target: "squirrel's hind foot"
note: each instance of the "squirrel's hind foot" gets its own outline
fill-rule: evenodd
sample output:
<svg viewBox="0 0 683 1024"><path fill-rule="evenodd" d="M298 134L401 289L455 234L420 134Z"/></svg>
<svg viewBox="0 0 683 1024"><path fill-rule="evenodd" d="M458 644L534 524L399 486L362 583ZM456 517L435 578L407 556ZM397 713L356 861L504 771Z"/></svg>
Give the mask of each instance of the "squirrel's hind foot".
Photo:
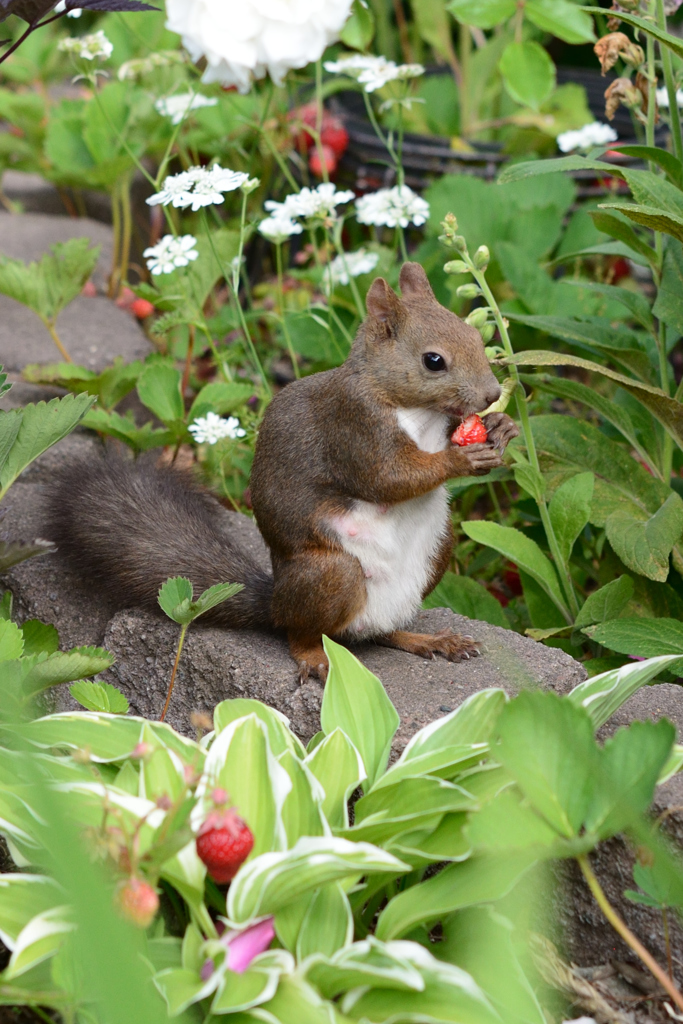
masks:
<svg viewBox="0 0 683 1024"><path fill-rule="evenodd" d="M329 662L322 644L322 638L318 640L304 640L293 638L290 634L289 639L290 652L293 658L297 662L299 683L303 684L311 678L318 678L322 683L326 681L329 669Z"/></svg>
<svg viewBox="0 0 683 1024"><path fill-rule="evenodd" d="M435 634L420 634L401 631L395 631L383 637L376 639L379 644L399 649L426 658L434 658L436 654L440 654L450 661L457 662L479 656L481 652L477 643L472 636L459 634L449 629L445 629Z"/></svg>

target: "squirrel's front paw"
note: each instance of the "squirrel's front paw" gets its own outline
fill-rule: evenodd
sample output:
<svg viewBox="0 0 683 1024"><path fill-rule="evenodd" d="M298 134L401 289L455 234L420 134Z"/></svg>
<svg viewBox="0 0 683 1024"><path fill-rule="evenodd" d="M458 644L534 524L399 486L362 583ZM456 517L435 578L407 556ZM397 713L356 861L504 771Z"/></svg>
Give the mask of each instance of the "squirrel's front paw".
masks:
<svg viewBox="0 0 683 1024"><path fill-rule="evenodd" d="M488 442L485 444L473 444L461 449L469 465L469 470L471 475L483 475L504 464L500 452Z"/></svg>
<svg viewBox="0 0 683 1024"><path fill-rule="evenodd" d="M519 429L514 421L505 413L491 413L482 419L487 431L487 440L496 449L502 453L513 438L519 435Z"/></svg>

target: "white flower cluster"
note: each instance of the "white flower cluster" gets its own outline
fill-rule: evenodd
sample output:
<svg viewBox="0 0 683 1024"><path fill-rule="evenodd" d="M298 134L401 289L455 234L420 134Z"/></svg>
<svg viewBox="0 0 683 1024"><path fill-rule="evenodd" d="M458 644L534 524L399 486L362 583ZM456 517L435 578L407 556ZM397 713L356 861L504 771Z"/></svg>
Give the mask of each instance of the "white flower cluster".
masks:
<svg viewBox="0 0 683 1024"><path fill-rule="evenodd" d="M224 199L223 193L237 189L249 181L248 174L223 168L219 164L209 168L193 167L186 171L168 177L164 180L161 191L146 199L148 205L172 205L177 208L190 208L195 212L205 206L222 203Z"/></svg>
<svg viewBox="0 0 683 1024"><path fill-rule="evenodd" d="M379 260L379 255L362 248L352 253L345 253L334 258L325 269L324 277L326 285L331 287L338 283L347 286L351 277L356 277L371 272L376 266Z"/></svg>
<svg viewBox="0 0 683 1024"><path fill-rule="evenodd" d="M153 275L168 274L179 268L186 266L192 261L196 260L199 254L196 249L197 239L192 235L187 235L176 237L170 234L164 236L157 245L144 250L143 255L147 262L147 267Z"/></svg>
<svg viewBox="0 0 683 1024"><path fill-rule="evenodd" d="M557 144L560 150L566 153L575 150L587 150L592 147L616 141L618 137L616 131L609 125L597 121L584 125L582 128L561 133L557 138Z"/></svg>
<svg viewBox="0 0 683 1024"><path fill-rule="evenodd" d="M120 81L135 79L149 73L160 67L165 67L175 64L181 64L187 62L187 57L182 51L155 51L145 58L135 58L125 62L120 66L117 74Z"/></svg>
<svg viewBox="0 0 683 1024"><path fill-rule="evenodd" d="M233 3L226 0L166 0L167 28L182 35L182 42L195 62L205 56L207 67L202 80L236 86L242 94L248 92L253 80L263 78L268 72L276 85L281 85L286 72L292 68L301 68L321 57L326 47L336 40L350 13L353 0L241 0Z"/></svg>
<svg viewBox="0 0 683 1024"><path fill-rule="evenodd" d="M412 223L418 226L424 224L429 215L429 203L418 195L406 184L368 194L356 200L356 217L361 224L392 227L400 226L404 228Z"/></svg>
<svg viewBox="0 0 683 1024"><path fill-rule="evenodd" d="M258 230L272 242L281 242L292 235L301 233L302 227L294 218L327 218L336 216L336 205L350 202L354 197L353 191L337 191L334 183L321 183L314 189L306 187L299 192L288 195L282 203L271 200L266 201L264 206L271 216L260 222Z"/></svg>
<svg viewBox="0 0 683 1024"><path fill-rule="evenodd" d="M380 56L354 54L343 57L336 61L325 62L324 67L328 72L338 74L345 74L356 79L364 88L365 92L370 93L392 81L421 76L426 69L418 63L398 65L394 62Z"/></svg>
<svg viewBox="0 0 683 1024"><path fill-rule="evenodd" d="M170 118L172 125L178 125L188 115L190 111L205 107L212 107L217 105L217 99L190 92L159 98L155 103L155 108L159 114Z"/></svg>
<svg viewBox="0 0 683 1024"><path fill-rule="evenodd" d="M240 421L234 416L223 418L210 411L205 417L197 418L188 428L196 443L200 444L205 443L212 445L225 438L235 440L246 436L246 432L240 425Z"/></svg>
<svg viewBox="0 0 683 1024"><path fill-rule="evenodd" d="M53 13L58 14L64 13L66 9L66 0L59 0L54 9ZM80 18L82 12L82 8L74 8L66 12L68 17L75 18Z"/></svg>
<svg viewBox="0 0 683 1024"><path fill-rule="evenodd" d="M106 59L113 53L113 45L102 30L90 34L80 37L68 37L60 41L57 47L60 51L73 54L81 59L92 60L101 57Z"/></svg>
<svg viewBox="0 0 683 1024"><path fill-rule="evenodd" d="M663 87L656 90L656 101L659 107L669 108L669 100L667 88ZM679 89L676 92L676 102L678 108L683 107L683 90Z"/></svg>

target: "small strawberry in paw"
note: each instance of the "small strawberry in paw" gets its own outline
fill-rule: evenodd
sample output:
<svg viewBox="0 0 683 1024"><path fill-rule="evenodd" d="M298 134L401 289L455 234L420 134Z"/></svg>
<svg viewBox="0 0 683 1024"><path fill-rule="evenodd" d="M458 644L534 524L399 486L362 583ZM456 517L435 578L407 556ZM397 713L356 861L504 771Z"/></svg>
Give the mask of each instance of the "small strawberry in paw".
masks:
<svg viewBox="0 0 683 1024"><path fill-rule="evenodd" d="M197 854L205 865L209 874L213 880L220 884L230 882L253 848L254 838L248 826L232 807L226 806L228 798L224 790L216 789L212 794L215 810L211 811L200 828L196 841Z"/></svg>
<svg viewBox="0 0 683 1024"><path fill-rule="evenodd" d="M135 877L129 877L119 887L116 894L116 901L119 909L124 917L140 928L147 928L156 916L159 908L159 898L154 888L147 882Z"/></svg>
<svg viewBox="0 0 683 1024"><path fill-rule="evenodd" d="M457 428L451 437L452 443L461 446L483 443L487 442L487 430L481 418L476 414L466 418Z"/></svg>

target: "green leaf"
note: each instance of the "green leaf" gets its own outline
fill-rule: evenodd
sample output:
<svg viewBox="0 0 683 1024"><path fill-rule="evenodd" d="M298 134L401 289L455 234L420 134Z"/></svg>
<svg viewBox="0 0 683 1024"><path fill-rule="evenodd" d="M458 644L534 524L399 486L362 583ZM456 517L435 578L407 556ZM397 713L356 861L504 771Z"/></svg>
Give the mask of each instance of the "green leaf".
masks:
<svg viewBox="0 0 683 1024"><path fill-rule="evenodd" d="M667 244L664 259L662 275L653 310L655 316L680 333L683 333L683 247L677 239L670 239Z"/></svg>
<svg viewBox="0 0 683 1024"><path fill-rule="evenodd" d="M59 650L59 637L56 628L52 625L44 623L37 619L25 620L21 627L24 643L24 655L29 656L42 653L52 654Z"/></svg>
<svg viewBox="0 0 683 1024"><path fill-rule="evenodd" d="M27 306L45 321L54 322L59 312L77 296L93 271L99 255L100 246L89 249L90 241L86 238L73 238L66 242L53 245L49 253L45 253L39 262L26 264L22 261L0 255L0 292Z"/></svg>
<svg viewBox="0 0 683 1024"><path fill-rule="evenodd" d="M624 574L590 594L577 615L574 625L575 629L617 618L630 600L634 591L633 581L629 576Z"/></svg>
<svg viewBox="0 0 683 1024"><path fill-rule="evenodd" d="M115 412L109 412L103 409L97 408L90 410L83 419L83 425L102 434L113 437L125 443L137 453L172 443L175 436L171 431L154 428L151 422L145 423L143 427L138 428L131 412L123 416Z"/></svg>
<svg viewBox="0 0 683 1024"><path fill-rule="evenodd" d="M674 619L660 618L656 619L629 617L614 620L585 628L583 632L596 642L617 652L638 657L651 658L667 654L683 655L683 623Z"/></svg>
<svg viewBox="0 0 683 1024"><path fill-rule="evenodd" d="M555 67L551 58L539 43L531 41L509 43L503 52L499 64L505 87L512 99L535 110L539 109L541 105L551 94L555 86L556 78Z"/></svg>
<svg viewBox="0 0 683 1024"><path fill-rule="evenodd" d="M572 855L573 848L564 840L559 838L557 832L543 817L538 814L516 788L503 790L483 806L477 814L472 815L467 833L476 856L486 855L530 851L539 859Z"/></svg>
<svg viewBox="0 0 683 1024"><path fill-rule="evenodd" d="M197 395L188 414L187 421L191 422L200 417L204 417L209 412L213 412L221 416L235 411L254 395L254 389L251 385L235 382L213 382L204 386Z"/></svg>
<svg viewBox="0 0 683 1024"><path fill-rule="evenodd" d="M276 758L286 750L291 750L300 758L305 758L305 750L301 742L289 728L289 720L280 711L254 699L238 698L220 702L215 708L213 717L215 730L218 734L233 721L254 714L262 720L267 729L269 745Z"/></svg>
<svg viewBox="0 0 683 1024"><path fill-rule="evenodd" d="M387 941L397 938L411 931L416 925L440 920L446 915L469 906L493 902L507 895L535 861L535 856L529 850L519 853L507 854L503 857L495 856L474 857L463 862L451 864L429 880L413 886L392 898L380 915L375 933L377 938Z"/></svg>
<svg viewBox="0 0 683 1024"><path fill-rule="evenodd" d="M323 812L332 828L348 828L348 801L352 793L367 778L362 759L358 751L340 727L336 728L326 736L322 740L305 759L305 764L321 785L325 794L322 804Z"/></svg>
<svg viewBox="0 0 683 1024"><path fill-rule="evenodd" d="M680 240L683 239L683 210L680 214L665 210L659 207L641 204L617 203L600 203L600 209L611 209L619 211L634 222L657 231L663 232Z"/></svg>
<svg viewBox="0 0 683 1024"><path fill-rule="evenodd" d="M374 790L356 803L355 826L344 831L344 837L356 841L362 840L384 845L392 837L419 829L435 829L444 814L474 810L477 805L475 798L465 790L443 779L427 776L401 778L394 786Z"/></svg>
<svg viewBox="0 0 683 1024"><path fill-rule="evenodd" d="M376 873L403 874L409 867L385 851L366 843L353 843L341 838L323 837L302 837L293 849L283 852L270 852L248 861L240 868L228 891L227 909L230 920L239 923L246 923L258 917L274 913L289 902L306 892L345 878Z"/></svg>
<svg viewBox="0 0 683 1024"><path fill-rule="evenodd" d="M510 773L532 805L561 836L572 839L577 835L591 801L594 789L597 751L591 719L584 710L550 693L524 692L508 704L501 713L498 724L499 740L495 756Z"/></svg>
<svg viewBox="0 0 683 1024"><path fill-rule="evenodd" d="M490 29L509 19L514 14L516 9L514 0L450 0L446 5L447 10L462 24L475 26L484 29Z"/></svg>
<svg viewBox="0 0 683 1024"><path fill-rule="evenodd" d="M654 162L665 172L672 183L679 187L683 187L683 164L670 152L657 146L635 145L617 143L610 143L610 148L630 157L641 160Z"/></svg>
<svg viewBox="0 0 683 1024"><path fill-rule="evenodd" d="M622 177L623 173L619 166L586 157L575 155L513 164L509 165L502 171L497 180L499 185L507 184L519 181L526 178L542 176L559 172L567 172L587 170L604 172L606 175Z"/></svg>
<svg viewBox="0 0 683 1024"><path fill-rule="evenodd" d="M605 524L607 537L614 551L627 567L650 579L665 582L669 573L669 556L683 533L683 501L677 493L672 492L660 509L650 518L644 521L618 511L609 516Z"/></svg>
<svg viewBox="0 0 683 1024"><path fill-rule="evenodd" d="M146 367L138 379L137 384L137 389L140 400L148 408L165 424L184 419L185 413L184 405L180 390L181 376L179 371L164 363L152 363Z"/></svg>
<svg viewBox="0 0 683 1024"><path fill-rule="evenodd" d="M425 988L425 983L417 967L408 959L400 954L399 947L386 945L370 934L361 942L357 942L329 957L317 957L309 962L306 969L306 978L311 980L326 999L333 999L344 992L359 988L388 989L423 992Z"/></svg>
<svg viewBox="0 0 683 1024"><path fill-rule="evenodd" d="M43 402L26 405L23 410L20 427L0 473L0 499L2 499L11 485L24 469L48 448L70 433L83 417L94 401L93 397L84 394L77 396L68 395L61 399L57 398L47 403Z"/></svg>
<svg viewBox="0 0 683 1024"><path fill-rule="evenodd" d="M223 977L222 983L211 1005L212 1014L234 1013L269 1002L277 991L279 975L278 971L263 971L252 968L240 973L232 971L226 971Z"/></svg>
<svg viewBox="0 0 683 1024"><path fill-rule="evenodd" d="M447 607L459 614L505 628L511 628L500 604L482 585L472 578L454 574L448 570L437 585L423 601L423 608Z"/></svg>
<svg viewBox="0 0 683 1024"><path fill-rule="evenodd" d="M0 662L11 661L22 657L24 649L24 641L21 629L9 619L2 619L0 622Z"/></svg>
<svg viewBox="0 0 683 1024"><path fill-rule="evenodd" d="M0 540L0 573L4 573L12 567L30 558L52 553L56 550L55 546L52 542L39 539L31 543L27 543L16 541L6 541Z"/></svg>
<svg viewBox="0 0 683 1024"><path fill-rule="evenodd" d="M196 743L181 736L165 723L149 722L142 718L118 716L114 717L78 711L54 714L17 726L17 733L39 747L54 747L70 749L89 748L93 760L97 762L109 762L122 761L128 757L140 741L145 730L150 730L156 745L162 745L175 752L184 763L202 765L203 753Z"/></svg>
<svg viewBox="0 0 683 1024"><path fill-rule="evenodd" d="M597 229L602 232L622 242L635 252L641 255L649 263L653 265L657 259L657 255L654 249L643 240L625 220L620 217L605 213L600 210L588 211Z"/></svg>
<svg viewBox="0 0 683 1024"><path fill-rule="evenodd" d="M513 469L516 485L524 490L538 502L544 499L545 495L545 482L542 474L527 462L516 463Z"/></svg>
<svg viewBox="0 0 683 1024"><path fill-rule="evenodd" d="M23 409L15 409L7 411L0 411L0 472L13 446L20 428L23 415Z"/></svg>
<svg viewBox="0 0 683 1024"><path fill-rule="evenodd" d="M190 605L192 601L193 589L190 580L184 577L172 577L167 580L159 590L158 601L160 606L166 615L174 621L182 625L188 625L194 617L191 612Z"/></svg>
<svg viewBox="0 0 683 1024"><path fill-rule="evenodd" d="M652 375L651 361L647 353L641 346L639 337L631 330L622 326L615 326L604 318L593 318L589 321L561 317L527 316L511 313L508 318L600 355L620 364L646 382ZM526 362L519 358L518 365L552 365L550 358L572 360L579 357L554 352L522 353L499 360L503 363L514 362L519 356L528 358ZM597 372L605 372L604 368L592 363L587 367ZM632 384L637 383L618 374L619 379ZM533 362L537 355L548 362ZM613 371L607 370L605 375L611 376Z"/></svg>
<svg viewBox="0 0 683 1024"><path fill-rule="evenodd" d="M63 896L55 882L51 878L36 874L7 873L0 876L0 937L8 948L12 949L24 928L36 917L52 909L63 901Z"/></svg>
<svg viewBox="0 0 683 1024"><path fill-rule="evenodd" d="M462 522L462 529L467 535L480 544L484 544L498 551L517 565L531 576L551 599L564 616L568 618L568 613L554 567L535 542L515 528L502 526L496 523L480 521L481 522Z"/></svg>
<svg viewBox="0 0 683 1024"><path fill-rule="evenodd" d="M567 565L571 556L573 545L589 521L591 504L594 487L594 475L590 471L577 475L564 482L555 492L549 506L549 513L562 557Z"/></svg>
<svg viewBox="0 0 683 1024"><path fill-rule="evenodd" d="M58 651L50 655L38 655L26 660L26 670L23 680L24 691L28 695L34 694L55 685L78 680L97 674L111 667L115 660L114 656L102 648L88 646L74 648L65 652Z"/></svg>
<svg viewBox="0 0 683 1024"><path fill-rule="evenodd" d="M607 303L614 301L625 307L636 321L648 331L652 329L653 319L649 301L641 291L635 291L622 287L599 282L590 282L582 280L564 282L582 290L588 290L604 297Z"/></svg>
<svg viewBox="0 0 683 1024"><path fill-rule="evenodd" d="M353 917L347 896L339 883L334 883L316 891L308 907L297 939L296 954L299 962L314 954L330 957L339 950L349 945L353 940Z"/></svg>
<svg viewBox="0 0 683 1024"><path fill-rule="evenodd" d="M292 786L282 802L281 815L287 839L287 847L293 847L301 836L320 836L329 834L329 829L321 810L322 792L315 778L297 756L291 750L287 750L278 757L278 762L288 775Z"/></svg>
<svg viewBox="0 0 683 1024"><path fill-rule="evenodd" d="M653 21L644 19L620 10L618 19L633 27L643 31L646 35L650 35L675 53L678 57L683 57L683 43L680 38L660 29ZM604 8L589 6L582 6L581 9L590 13L604 15Z"/></svg>
<svg viewBox="0 0 683 1024"><path fill-rule="evenodd" d="M592 18L568 0L528 0L524 12L527 18L544 32L548 32L568 43L575 44L594 41L595 37L593 29Z"/></svg>
<svg viewBox="0 0 683 1024"><path fill-rule="evenodd" d="M221 583L213 586L204 591L192 604L194 613L194 617L197 617L245 589L243 584L229 583Z"/></svg>
<svg viewBox="0 0 683 1024"><path fill-rule="evenodd" d="M215 975L206 981L201 979L198 971L185 968L171 967L160 971L154 975L153 982L165 1000L171 1017L179 1015L190 1006L213 992L217 983Z"/></svg>
<svg viewBox="0 0 683 1024"><path fill-rule="evenodd" d="M323 644L330 663L330 671L325 687L321 709L321 728L329 736L337 727L342 729L361 755L367 777L367 785L371 787L386 768L393 737L401 721L378 678L370 672L344 647L324 636Z"/></svg>
<svg viewBox="0 0 683 1024"><path fill-rule="evenodd" d="M603 725L622 704L641 687L648 684L677 659L676 655L666 655L651 658L645 661L625 665L594 676L577 686L567 695L566 700L584 708L591 718L595 729ZM652 622L654 620L629 620L634 621Z"/></svg>
<svg viewBox="0 0 683 1024"><path fill-rule="evenodd" d="M106 682L90 682L80 681L70 686L69 690L73 698L87 710L98 712L120 714L126 714L129 709L129 702L122 692L114 686Z"/></svg>
<svg viewBox="0 0 683 1024"><path fill-rule="evenodd" d="M341 41L348 47L362 51L366 51L373 39L375 31L375 20L372 10L358 0L354 0L350 14L340 34Z"/></svg>

